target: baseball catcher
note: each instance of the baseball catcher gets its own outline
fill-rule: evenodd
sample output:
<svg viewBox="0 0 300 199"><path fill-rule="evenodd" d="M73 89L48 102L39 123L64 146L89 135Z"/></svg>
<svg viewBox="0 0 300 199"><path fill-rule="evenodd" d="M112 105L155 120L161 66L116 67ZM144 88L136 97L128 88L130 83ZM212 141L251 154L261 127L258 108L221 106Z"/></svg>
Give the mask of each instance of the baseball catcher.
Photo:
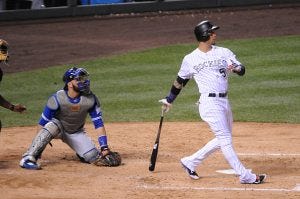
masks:
<svg viewBox="0 0 300 199"><path fill-rule="evenodd" d="M15 105L13 104L8 101L0 94L0 106L1 106L12 111L21 113L26 110L26 107L20 104ZM8 65L9 56L8 53L8 44L5 40L1 39L0 40L0 66L3 64ZM1 66L0 69L0 82L2 81L3 73L2 68L1 70ZM1 121L0 119L0 132L1 130Z"/></svg>
<svg viewBox="0 0 300 199"><path fill-rule="evenodd" d="M28 150L24 154L20 162L20 166L25 169L41 169L41 165L36 161L41 157L42 153L51 140L55 138L59 138L73 149L81 161L99 166L119 166L121 163L121 157L118 152L114 152L109 149L106 132L103 120L99 101L97 97L90 89L89 73L83 68L72 67L66 71L63 76L64 88L51 95L49 98L39 121L39 130ZM87 115L89 115L99 136L98 140L100 148L96 148L92 140L87 134L84 129L85 122Z"/></svg>

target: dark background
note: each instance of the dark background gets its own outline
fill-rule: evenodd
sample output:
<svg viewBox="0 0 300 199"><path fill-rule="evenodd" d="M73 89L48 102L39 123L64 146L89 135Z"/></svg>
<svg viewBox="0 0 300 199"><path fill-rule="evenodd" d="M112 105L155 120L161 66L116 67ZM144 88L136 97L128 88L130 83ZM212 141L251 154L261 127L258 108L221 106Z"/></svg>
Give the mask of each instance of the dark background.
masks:
<svg viewBox="0 0 300 199"><path fill-rule="evenodd" d="M2 68L5 73L19 72L56 65L77 63L84 60L111 55L172 44L191 43L196 42L194 37L193 30L196 24L203 20L209 20L221 27L218 33L218 40L245 38L266 37L272 36L295 35L300 35L300 10L298 6L277 5L268 7L226 8L204 9L194 10L131 14L120 14L105 16L96 16L82 17L62 18L38 20L14 21L0 22L0 37L8 41L10 46L10 65Z"/></svg>

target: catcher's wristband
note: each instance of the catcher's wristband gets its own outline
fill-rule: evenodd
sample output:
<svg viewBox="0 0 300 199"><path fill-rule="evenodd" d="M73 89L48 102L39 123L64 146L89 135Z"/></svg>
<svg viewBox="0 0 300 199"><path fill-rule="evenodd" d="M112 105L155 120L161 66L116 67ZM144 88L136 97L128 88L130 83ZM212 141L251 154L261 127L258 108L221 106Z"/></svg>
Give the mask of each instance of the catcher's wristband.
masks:
<svg viewBox="0 0 300 199"><path fill-rule="evenodd" d="M98 139L98 140L101 150L102 151L106 149L108 149L107 138L107 136L105 135L101 135L103 136L99 136Z"/></svg>

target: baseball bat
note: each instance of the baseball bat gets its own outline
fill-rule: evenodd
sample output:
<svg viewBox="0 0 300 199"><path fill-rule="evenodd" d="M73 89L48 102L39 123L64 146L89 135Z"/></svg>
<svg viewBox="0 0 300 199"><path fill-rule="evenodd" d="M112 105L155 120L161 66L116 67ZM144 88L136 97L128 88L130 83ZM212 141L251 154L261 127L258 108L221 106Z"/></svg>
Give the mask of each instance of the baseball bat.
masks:
<svg viewBox="0 0 300 199"><path fill-rule="evenodd" d="M162 109L162 113L161 114L159 126L155 142L153 148L150 160L149 171L154 171L157 158L159 146L160 138L161 131L164 117L164 113L165 111L166 110Z"/></svg>

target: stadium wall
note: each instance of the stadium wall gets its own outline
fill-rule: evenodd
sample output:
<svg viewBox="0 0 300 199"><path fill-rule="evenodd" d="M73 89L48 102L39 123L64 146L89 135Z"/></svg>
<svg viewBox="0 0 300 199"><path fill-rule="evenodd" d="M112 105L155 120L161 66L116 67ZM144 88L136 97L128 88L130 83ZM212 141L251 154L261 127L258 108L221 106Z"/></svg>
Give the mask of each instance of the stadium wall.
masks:
<svg viewBox="0 0 300 199"><path fill-rule="evenodd" d="M8 10L0 10L0 21L32 20L33 19L58 18L66 17L87 16L107 15L114 14L139 13L165 11L188 10L197 9L214 8L237 7L245 7L263 5L267 6L271 6L276 4L280 4L285 5L290 4L299 6L300 0L230 0L168 0L146 1L106 4L82 5L77 5L77 0L67 0L67 6L55 7L49 7L42 9L30 9Z"/></svg>

